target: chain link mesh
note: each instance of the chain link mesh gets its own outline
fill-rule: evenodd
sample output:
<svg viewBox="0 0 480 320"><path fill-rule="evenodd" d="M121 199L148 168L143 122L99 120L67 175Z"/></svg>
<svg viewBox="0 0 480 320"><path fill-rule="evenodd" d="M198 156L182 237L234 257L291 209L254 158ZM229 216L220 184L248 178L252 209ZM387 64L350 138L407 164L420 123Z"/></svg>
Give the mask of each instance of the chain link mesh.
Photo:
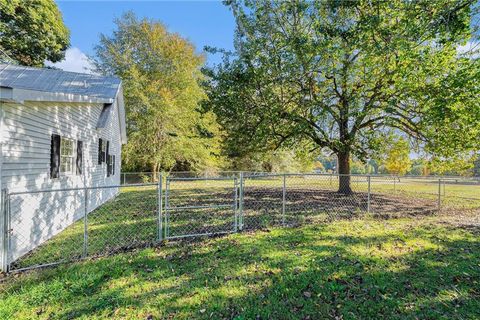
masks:
<svg viewBox="0 0 480 320"><path fill-rule="evenodd" d="M155 185L116 188L88 189L88 202L90 209L92 205L97 209L89 210L87 217L87 226L88 244L86 253L90 256L102 255L135 247L153 244L158 239L157 224L158 219L157 208L158 191ZM101 200L106 198L111 199L99 206L95 205Z"/></svg>
<svg viewBox="0 0 480 320"><path fill-rule="evenodd" d="M13 193L9 195L10 230L8 244L8 260L10 264L10 270L15 270L76 260L89 256L103 255L134 247L153 244L158 238L158 207L157 203L158 197L157 185L148 185L125 187L106 187L38 192L32 193Z"/></svg>
<svg viewBox="0 0 480 320"><path fill-rule="evenodd" d="M239 173L231 172L212 178L192 173L170 174L163 182L161 190L158 183L76 189L10 193L7 197L7 257L11 270L16 270L76 260L87 257L103 255L136 247L152 245L163 239L172 239L268 228L276 226L295 226L303 224L324 223L336 219L354 219L367 216L373 218L420 217L438 215L449 222L480 226L480 180L461 178L402 177L355 175ZM344 188L347 180L350 188ZM161 199L164 204L160 211Z"/></svg>
<svg viewBox="0 0 480 320"><path fill-rule="evenodd" d="M9 209L10 217L8 249L8 259L11 263L10 268L12 270L35 266L75 260L82 257L84 237L83 226L83 216L84 190L72 190L62 191L40 192L25 194L9 194Z"/></svg>
<svg viewBox="0 0 480 320"><path fill-rule="evenodd" d="M165 202L165 212L166 238L175 238L209 234L234 232L236 227L236 199L238 199L237 181L236 178L201 178L179 177L170 177L166 179Z"/></svg>

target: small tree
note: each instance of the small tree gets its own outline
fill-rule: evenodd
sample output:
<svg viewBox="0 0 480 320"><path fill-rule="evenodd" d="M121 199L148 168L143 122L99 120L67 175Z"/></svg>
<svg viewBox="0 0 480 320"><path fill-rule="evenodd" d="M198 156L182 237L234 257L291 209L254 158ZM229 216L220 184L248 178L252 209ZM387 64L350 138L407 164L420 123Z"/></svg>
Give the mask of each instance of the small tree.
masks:
<svg viewBox="0 0 480 320"><path fill-rule="evenodd" d="M412 163L410 159L410 148L407 140L401 137L394 141L391 145L388 150L385 162L385 167L387 171L391 174L400 175L405 175L411 168Z"/></svg>
<svg viewBox="0 0 480 320"><path fill-rule="evenodd" d="M65 51L70 44L69 37L69 31L63 22L62 16L53 0L0 0L0 48L13 59L24 65L31 66L43 66L45 60L56 62L62 60L65 55Z"/></svg>

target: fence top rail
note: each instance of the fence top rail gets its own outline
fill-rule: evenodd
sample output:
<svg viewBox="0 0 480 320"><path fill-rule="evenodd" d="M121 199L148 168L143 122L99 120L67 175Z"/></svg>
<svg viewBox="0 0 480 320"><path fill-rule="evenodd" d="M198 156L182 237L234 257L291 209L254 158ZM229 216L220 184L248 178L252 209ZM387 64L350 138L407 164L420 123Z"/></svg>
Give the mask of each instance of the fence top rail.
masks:
<svg viewBox="0 0 480 320"><path fill-rule="evenodd" d="M344 176L344 175L355 176L388 177L423 179L462 180L467 180L480 181L480 177L471 176L471 177L462 176L440 175L423 176L409 175L405 175L401 176L393 174L377 174L373 173L369 174L364 173L358 174L352 173L348 174L344 174L324 172L308 172L300 173L302 172L285 173L258 171L220 171L209 173L189 171L174 171L170 172L121 172L121 174L143 174L148 175L157 174L155 175L161 174L172 177L176 175L187 174L196 175L197 178L213 177L220 176L223 174L238 174L242 173L246 176L261 175L323 175Z"/></svg>
<svg viewBox="0 0 480 320"><path fill-rule="evenodd" d="M143 183L141 184L135 184L119 185L97 186L84 187L70 188L47 189L36 190L12 192L8 192L8 195L12 196L15 195L29 194L46 193L56 192L75 191L92 190L101 189L105 189L122 188L120 189L135 187L153 186L157 186L159 184L157 183Z"/></svg>
<svg viewBox="0 0 480 320"><path fill-rule="evenodd" d="M337 177L341 176L360 177L380 177L375 175L361 174L348 174L326 173L271 173L251 174L245 171L244 176L246 178L252 178L273 177L294 176L316 176ZM382 176L385 177L394 178L394 176Z"/></svg>
<svg viewBox="0 0 480 320"><path fill-rule="evenodd" d="M233 177L174 177L168 176L167 179L169 181L208 181L227 180L233 180L237 178Z"/></svg>

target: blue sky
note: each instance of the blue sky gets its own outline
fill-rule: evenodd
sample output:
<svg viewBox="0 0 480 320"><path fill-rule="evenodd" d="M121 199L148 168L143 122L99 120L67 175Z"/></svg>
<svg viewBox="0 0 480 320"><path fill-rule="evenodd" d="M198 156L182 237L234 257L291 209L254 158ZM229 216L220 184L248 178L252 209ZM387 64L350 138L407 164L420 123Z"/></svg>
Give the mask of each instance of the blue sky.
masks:
<svg viewBox="0 0 480 320"><path fill-rule="evenodd" d="M66 60L55 65L63 69L71 71L80 71L89 66L85 56L94 54L93 48L98 42L100 33L111 34L115 26L113 21L116 17L120 17L123 13L130 10L136 13L138 17L146 17L159 20L165 24L169 31L178 33L195 44L197 51L201 52L206 44L227 49L233 49L234 18L231 12L219 1L66 1L56 0L57 4L63 15L64 22L71 32L71 47L66 54ZM207 56L207 63L211 64L219 61L220 56Z"/></svg>

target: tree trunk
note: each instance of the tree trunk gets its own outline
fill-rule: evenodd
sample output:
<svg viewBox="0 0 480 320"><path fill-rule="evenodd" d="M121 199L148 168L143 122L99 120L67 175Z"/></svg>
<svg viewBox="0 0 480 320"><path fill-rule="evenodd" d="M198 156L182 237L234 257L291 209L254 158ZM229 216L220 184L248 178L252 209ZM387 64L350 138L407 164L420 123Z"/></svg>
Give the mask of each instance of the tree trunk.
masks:
<svg viewBox="0 0 480 320"><path fill-rule="evenodd" d="M159 167L159 166L155 161L151 166L152 177L151 178L151 182L156 183L158 182L158 176L157 171Z"/></svg>
<svg viewBox="0 0 480 320"><path fill-rule="evenodd" d="M350 171L350 154L349 150L344 152L340 152L337 154L338 162L339 183L339 187L338 192L340 193L347 194L351 194L352 192L351 186Z"/></svg>

